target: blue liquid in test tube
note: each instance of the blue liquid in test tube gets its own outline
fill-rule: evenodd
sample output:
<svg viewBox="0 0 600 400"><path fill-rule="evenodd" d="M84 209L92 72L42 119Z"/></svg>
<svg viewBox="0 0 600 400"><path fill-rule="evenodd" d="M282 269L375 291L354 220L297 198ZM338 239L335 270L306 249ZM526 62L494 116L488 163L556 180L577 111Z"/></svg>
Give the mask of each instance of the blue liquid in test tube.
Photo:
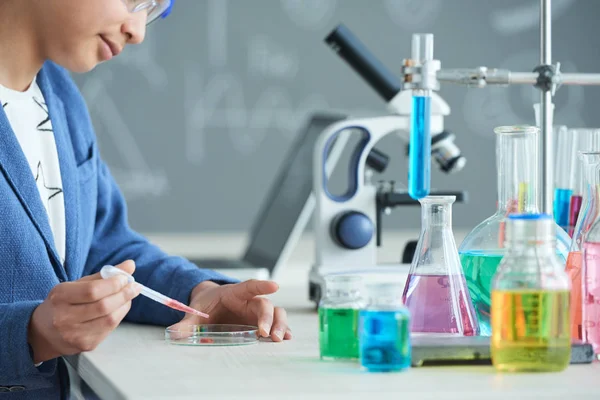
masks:
<svg viewBox="0 0 600 400"><path fill-rule="evenodd" d="M359 343L360 363L363 368L371 372L390 372L403 370L411 366L410 319L409 313L407 309L393 311L365 310L360 311L361 324Z"/></svg>
<svg viewBox="0 0 600 400"><path fill-rule="evenodd" d="M430 191L431 167L431 147L430 124L430 109L431 99L426 91L417 91L413 96L412 104L411 125L409 152L408 190L410 196L414 199L419 199L427 196Z"/></svg>
<svg viewBox="0 0 600 400"><path fill-rule="evenodd" d="M570 201L573 191L574 190L557 188L556 187L554 197L554 217L557 224L563 228L568 227L569 223L569 215Z"/></svg>

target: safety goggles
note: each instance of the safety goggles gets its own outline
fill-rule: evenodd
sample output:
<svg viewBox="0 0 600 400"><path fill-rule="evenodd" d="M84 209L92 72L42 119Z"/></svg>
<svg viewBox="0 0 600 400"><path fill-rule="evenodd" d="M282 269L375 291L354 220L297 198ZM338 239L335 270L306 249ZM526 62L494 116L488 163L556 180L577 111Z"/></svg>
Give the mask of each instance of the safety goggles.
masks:
<svg viewBox="0 0 600 400"><path fill-rule="evenodd" d="M160 17L164 18L169 15L174 4L175 0L123 0L123 2L131 13L139 12L143 11L147 13L147 25L153 22Z"/></svg>

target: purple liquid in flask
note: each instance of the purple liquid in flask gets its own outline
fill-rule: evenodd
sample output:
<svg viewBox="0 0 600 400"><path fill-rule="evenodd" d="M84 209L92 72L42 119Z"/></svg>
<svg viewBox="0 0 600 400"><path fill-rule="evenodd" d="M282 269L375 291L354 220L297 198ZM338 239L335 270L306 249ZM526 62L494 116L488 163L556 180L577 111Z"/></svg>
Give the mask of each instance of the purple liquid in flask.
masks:
<svg viewBox="0 0 600 400"><path fill-rule="evenodd" d="M473 336L479 334L479 323L469 293L452 231L452 205L455 200L455 196L429 196L420 200L421 206L421 232L415 254L403 293L403 302L410 312L411 333L445 334L456 336Z"/></svg>
<svg viewBox="0 0 600 400"><path fill-rule="evenodd" d="M476 334L478 327L474 323L475 312L466 288L465 278L462 274L454 275L430 275L410 274L403 294L403 302L411 312L411 332L434 333L445 333L472 336Z"/></svg>

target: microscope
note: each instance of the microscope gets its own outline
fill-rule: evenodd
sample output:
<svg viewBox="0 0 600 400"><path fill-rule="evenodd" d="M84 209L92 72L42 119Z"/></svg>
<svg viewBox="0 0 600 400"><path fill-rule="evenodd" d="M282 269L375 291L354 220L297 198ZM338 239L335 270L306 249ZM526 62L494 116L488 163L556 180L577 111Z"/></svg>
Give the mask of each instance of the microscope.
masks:
<svg viewBox="0 0 600 400"><path fill-rule="evenodd" d="M382 243L383 214L389 214L394 206L419 206L418 198L428 195L455 195L457 203L465 201L465 192L431 192L428 188L431 159L435 160L439 168L446 173L455 173L463 169L467 161L454 142L456 135L444 129L444 117L450 114L450 106L433 91L428 92L426 142L417 150L428 152L420 166L409 164L409 173L424 174L423 180L427 185L425 192L418 195L409 191L398 190L393 181L372 183L372 174L384 172L389 162L389 156L373 146L387 134L396 134L405 144L406 155L411 156L412 131L415 125L414 94L410 89L412 82L400 82L344 25L340 25L326 37L325 42L361 76L385 101L390 115L372 118L350 118L331 125L321 134L314 147L313 190L316 200L314 223L316 250L315 262L309 274L309 299L318 304L324 287L324 276L337 273L393 273L399 270L399 264L378 265L376 257L377 249ZM349 169L349 186L343 195L332 195L328 189L329 172L326 167L327 157L339 136L347 130L358 132L361 138L352 153ZM412 241L406 246L402 259L402 263L411 263L417 241ZM430 68L435 74L435 62Z"/></svg>

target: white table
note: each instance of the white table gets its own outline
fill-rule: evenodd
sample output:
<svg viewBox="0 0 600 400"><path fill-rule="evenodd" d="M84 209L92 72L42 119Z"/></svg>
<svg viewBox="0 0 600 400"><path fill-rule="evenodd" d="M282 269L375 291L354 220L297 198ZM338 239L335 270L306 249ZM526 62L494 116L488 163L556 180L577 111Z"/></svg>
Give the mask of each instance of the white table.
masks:
<svg viewBox="0 0 600 400"><path fill-rule="evenodd" d="M83 380L102 398L114 400L125 399L261 399L361 399L371 395L386 399L505 399L510 397L520 399L600 399L600 364L571 366L562 373L540 374L496 374L492 367L431 367L413 368L402 373L376 374L362 372L356 363L324 362L319 360L317 318L313 305L307 299L307 263L298 263L296 259L287 273L282 275L280 292L270 297L276 303L287 308L294 339L281 343L264 341L254 345L237 347L189 347L170 345L164 342L164 328L125 324L116 329L95 351L72 357L68 360Z"/></svg>

